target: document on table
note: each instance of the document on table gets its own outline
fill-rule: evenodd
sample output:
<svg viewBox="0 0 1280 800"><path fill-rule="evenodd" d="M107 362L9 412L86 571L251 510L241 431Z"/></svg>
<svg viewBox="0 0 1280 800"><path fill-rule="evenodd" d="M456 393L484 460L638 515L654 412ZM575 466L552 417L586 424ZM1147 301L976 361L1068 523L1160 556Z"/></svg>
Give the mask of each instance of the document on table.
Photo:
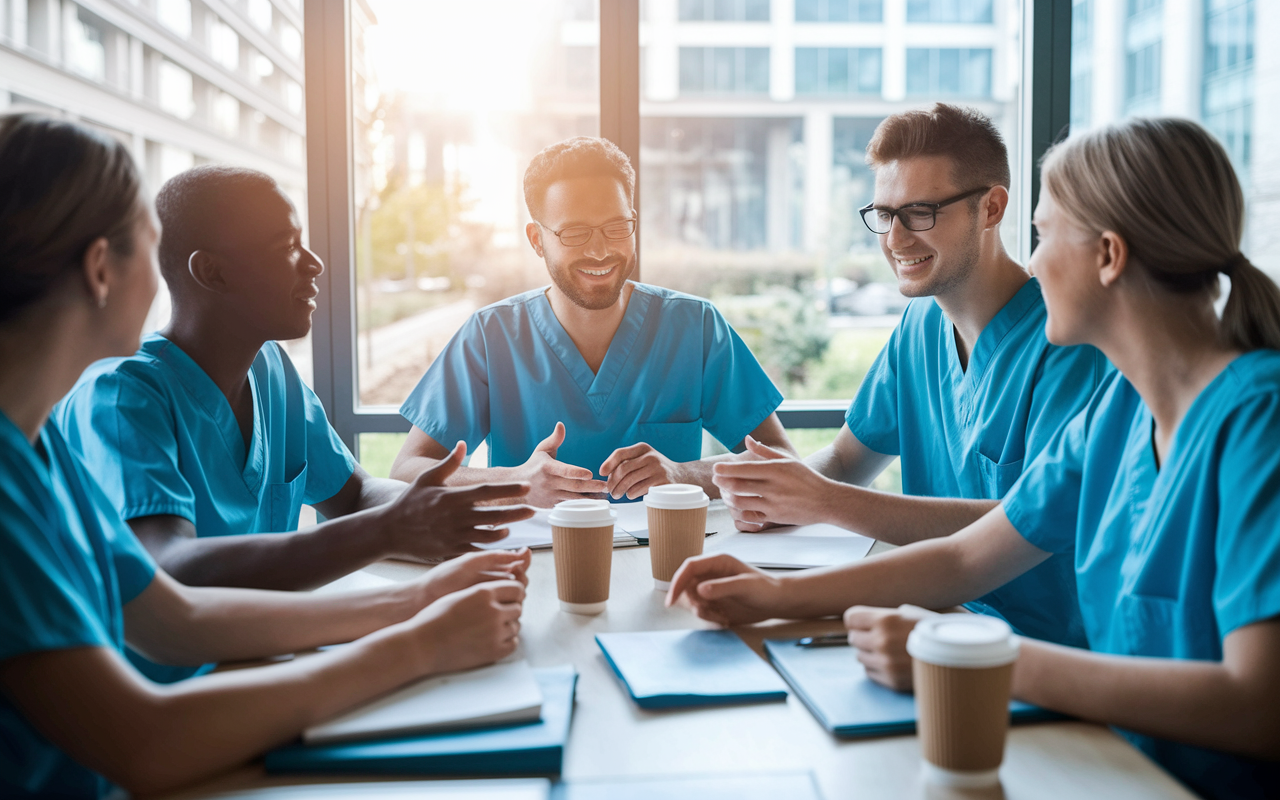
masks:
<svg viewBox="0 0 1280 800"><path fill-rule="evenodd" d="M540 718L543 696L533 672L526 661L520 660L425 679L327 722L306 729L303 738L309 745L372 738L388 738L411 734L535 721Z"/></svg>
<svg viewBox="0 0 1280 800"><path fill-rule="evenodd" d="M508 525L509 535L503 539L496 542L475 544L482 549L518 549L522 547L533 549L549 549L553 543L550 521L551 509L538 509L534 517ZM647 511L643 502L629 503L610 503L617 515L615 526L614 547L634 546L647 540Z"/></svg>
<svg viewBox="0 0 1280 800"><path fill-rule="evenodd" d="M748 564L764 569L803 569L836 565L856 561L865 557L874 543L872 538L829 524L814 524L773 529L758 533L739 533L729 538L712 551L729 554Z"/></svg>

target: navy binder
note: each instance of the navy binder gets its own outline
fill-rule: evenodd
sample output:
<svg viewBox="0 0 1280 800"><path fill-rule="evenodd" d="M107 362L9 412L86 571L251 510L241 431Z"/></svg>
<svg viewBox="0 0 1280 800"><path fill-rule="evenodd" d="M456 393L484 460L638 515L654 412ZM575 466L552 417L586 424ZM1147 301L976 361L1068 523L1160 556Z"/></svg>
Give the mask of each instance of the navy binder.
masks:
<svg viewBox="0 0 1280 800"><path fill-rule="evenodd" d="M857 738L914 733L916 723L915 697L880 686L866 676L864 666L856 659L856 651L849 647L802 648L797 645L798 640L766 640L765 645L767 653L780 673L817 719L830 732L840 738ZM1016 722L1061 719L1061 715L1016 700L1011 702L1011 719Z"/></svg>
<svg viewBox="0 0 1280 800"><path fill-rule="evenodd" d="M609 664L636 703L643 708L658 709L785 700L787 693L786 683L731 630L678 630L629 633L604 633L596 636L596 640Z"/></svg>
<svg viewBox="0 0 1280 800"><path fill-rule="evenodd" d="M524 774L558 774L561 769L564 747L568 736L577 674L571 665L533 670L543 694L542 717L540 721L503 727L405 737L378 741L366 741L314 746L297 743L268 753L264 762L269 773L346 773L350 772L398 774L477 776Z"/></svg>

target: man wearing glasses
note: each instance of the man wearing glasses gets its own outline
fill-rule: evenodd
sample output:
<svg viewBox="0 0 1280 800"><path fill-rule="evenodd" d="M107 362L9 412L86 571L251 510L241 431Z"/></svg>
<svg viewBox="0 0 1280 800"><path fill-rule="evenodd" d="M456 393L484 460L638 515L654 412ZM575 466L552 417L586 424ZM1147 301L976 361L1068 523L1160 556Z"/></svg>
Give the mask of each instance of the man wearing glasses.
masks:
<svg viewBox="0 0 1280 800"><path fill-rule="evenodd" d="M730 449L750 435L790 454L791 447L774 411L783 398L743 342L709 301L628 280L636 265L635 173L625 154L607 140L580 136L550 146L534 157L524 176L524 194L532 221L525 228L530 245L547 266L552 284L490 305L474 314L438 356L400 410L414 426L393 467L392 476L408 481L446 457L456 441L473 448L488 439L490 468L461 468L450 479L451 485L508 480L531 483L528 502L543 507L583 496L640 497L655 485L677 482L699 484L715 497L711 459L701 459L704 429Z"/></svg>
<svg viewBox="0 0 1280 800"><path fill-rule="evenodd" d="M859 212L895 272L901 293L913 299L861 387L833 444L804 461L750 442L742 459L715 466L715 479L741 530L760 530L772 524L831 522L898 545L952 534L992 509L1060 428L1083 407L1110 366L1094 347L1056 347L1045 339L1046 311L1037 282L1005 252L999 229L1009 203L1010 176L1006 148L992 121L973 110L938 103L933 109L904 112L882 121L868 147L867 161L875 171L875 200ZM1071 557L1058 555L970 606L971 610L1002 615L1024 635L1084 647ZM916 620L908 613L870 610L851 614L853 629L876 628L881 635L904 637ZM903 495L886 494L865 488L896 457L901 457Z"/></svg>

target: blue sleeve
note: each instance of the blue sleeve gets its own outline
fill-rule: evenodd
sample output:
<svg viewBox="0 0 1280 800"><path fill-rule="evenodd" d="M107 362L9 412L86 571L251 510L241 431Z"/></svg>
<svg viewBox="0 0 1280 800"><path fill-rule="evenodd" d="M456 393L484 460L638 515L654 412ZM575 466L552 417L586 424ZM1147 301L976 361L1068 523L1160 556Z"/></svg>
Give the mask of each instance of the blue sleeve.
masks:
<svg viewBox="0 0 1280 800"><path fill-rule="evenodd" d="M703 307L703 380L701 416L704 428L728 449L737 446L778 408L783 398L748 347L715 307L706 302Z"/></svg>
<svg viewBox="0 0 1280 800"><path fill-rule="evenodd" d="M907 318L907 314L894 330L888 342L873 362L846 414L845 421L851 433L865 446L876 453L895 456L900 455L897 370L901 331Z"/></svg>
<svg viewBox="0 0 1280 800"><path fill-rule="evenodd" d="M1058 430L1048 445L1023 472L1003 499L1002 506L1013 527L1030 543L1046 552L1061 553L1074 550L1082 483L1084 459L1089 427L1094 407L1092 402Z"/></svg>
<svg viewBox="0 0 1280 800"><path fill-rule="evenodd" d="M489 383L487 350L483 328L477 315L472 315L436 358L400 409L403 417L447 449L452 448L457 441L464 440L470 453L489 435Z"/></svg>
<svg viewBox="0 0 1280 800"><path fill-rule="evenodd" d="M1232 413L1221 436L1217 492L1220 499L1217 534L1215 544L1216 572L1213 596L1218 626L1223 636L1239 627L1280 615L1280 447L1280 397L1268 393L1244 404Z"/></svg>
<svg viewBox="0 0 1280 800"><path fill-rule="evenodd" d="M302 382L284 350L280 348L280 356L287 369L290 380L296 380L300 385L304 408L306 428L306 444L307 478L302 503L313 504L327 500L339 492L354 472L355 460L328 419L323 405L312 389Z"/></svg>
<svg viewBox="0 0 1280 800"><path fill-rule="evenodd" d="M125 520L155 515L174 515L196 522L195 492L180 471L176 423L173 410L161 394L138 377L117 370L102 374L77 388L66 400L59 424L68 442L85 464L91 465L94 478L112 504Z"/></svg>
<svg viewBox="0 0 1280 800"><path fill-rule="evenodd" d="M46 505L55 501L42 485L13 491L8 486L0 495L0 661L25 653L85 646L113 646L112 638L92 604L74 588L75 582L67 573L73 559L82 554L66 552L62 537L46 529L58 515ZM0 478L6 482L14 478L11 474Z"/></svg>
<svg viewBox="0 0 1280 800"><path fill-rule="evenodd" d="M1112 368L1103 354L1092 346L1061 347L1050 345L1044 358L1039 366L1031 397L1031 406L1027 420L1024 463L1030 464L1050 443L1059 430L1083 409Z"/></svg>

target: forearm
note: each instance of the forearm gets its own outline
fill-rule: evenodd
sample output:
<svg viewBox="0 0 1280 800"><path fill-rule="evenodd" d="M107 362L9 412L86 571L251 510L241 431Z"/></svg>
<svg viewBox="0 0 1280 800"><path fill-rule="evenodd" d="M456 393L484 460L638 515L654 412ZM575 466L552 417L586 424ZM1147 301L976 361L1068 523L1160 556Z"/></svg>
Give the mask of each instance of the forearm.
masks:
<svg viewBox="0 0 1280 800"><path fill-rule="evenodd" d="M395 479L366 477L362 481L360 494L356 502L356 509L361 510L371 509L394 501L408 488L406 483Z"/></svg>
<svg viewBox="0 0 1280 800"><path fill-rule="evenodd" d="M831 523L895 545L902 545L950 535L970 525L998 505L998 501L910 496L883 492L833 481L820 502Z"/></svg>
<svg viewBox="0 0 1280 800"><path fill-rule="evenodd" d="M1024 639L1014 675L1014 695L1027 702L1085 719L1171 740L1270 759L1280 758L1280 733L1274 701L1266 702L1237 682L1223 663L1215 662L1114 656Z"/></svg>
<svg viewBox="0 0 1280 800"><path fill-rule="evenodd" d="M194 586L221 586L284 590L309 589L332 581L383 557L387 549L386 539L382 534L381 513L377 508L333 519L301 531L182 539L169 544L155 556L165 571L183 583Z"/></svg>
<svg viewBox="0 0 1280 800"><path fill-rule="evenodd" d="M715 463L735 459L734 454L723 454L705 458L700 460L676 464L675 477L674 483L692 484L701 487L712 500L720 497L720 490L713 482L713 470Z"/></svg>
<svg viewBox="0 0 1280 800"><path fill-rule="evenodd" d="M432 600L421 583L414 582L378 589L336 594L289 593L242 589L178 587L178 598L168 603L152 603L148 611L126 607L126 632L133 646L161 663L187 664L243 660L312 649L324 645L351 641L409 618Z"/></svg>

